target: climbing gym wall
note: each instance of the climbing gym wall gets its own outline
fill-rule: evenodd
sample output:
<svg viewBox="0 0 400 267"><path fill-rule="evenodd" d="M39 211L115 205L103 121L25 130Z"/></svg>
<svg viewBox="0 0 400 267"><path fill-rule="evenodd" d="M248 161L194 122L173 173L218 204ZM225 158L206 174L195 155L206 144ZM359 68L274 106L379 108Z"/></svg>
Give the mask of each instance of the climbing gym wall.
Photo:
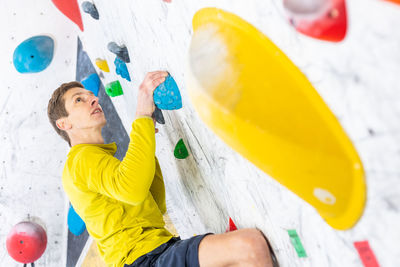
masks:
<svg viewBox="0 0 400 267"><path fill-rule="evenodd" d="M107 60L110 72L96 70L104 76L102 80L105 84L119 80L124 94L111 98L128 133L134 116L137 90L146 72L159 69L168 70L177 83L182 97L183 108L178 110L162 110L166 125L159 125L160 131L157 135L157 153L166 179L168 212L179 234L184 238L206 232L225 232L230 216L238 227L258 227L268 236L282 266L361 266L367 257L366 264L374 264L374 257L383 266L396 266L398 253L393 246L400 235L395 222L400 222L398 190L399 166L398 105L400 99L397 90L396 74L400 69L398 62L400 54L399 33L391 29L399 23L400 7L384 1L313 1L321 3L323 12L310 17L293 1L176 1L168 3L160 1L121 1L117 4L100 0L94 2L99 16L98 20L82 11L85 32L79 34L85 49L94 63L98 59ZM308 80L332 114L322 120L329 124L334 120L344 137L344 149L355 157L354 167L360 170L355 178L356 170L351 170L348 177L332 177L325 180L343 179L337 184L335 196L322 189L313 191L309 199L295 188L288 189L277 182L278 178L255 167L249 157L244 157L221 140L201 113L207 113L211 121L218 116L220 124L232 119L232 115L224 112L222 116L209 111L214 111L207 101L192 103L189 93L193 84L188 77L191 70L189 50L197 32L193 31L192 21L195 13L205 7L215 7L239 16L267 36ZM326 125L308 120L315 113L302 114L303 110L291 108L291 113L273 113L277 120L285 119L287 132L303 135L301 124L317 144ZM358 199L358 209L347 212L351 222L337 223L339 230L332 228L319 208L322 200L329 207L331 201L339 201L342 193ZM235 74L218 77L221 66L218 55L227 52L217 47L210 61L203 60L214 44L207 39L202 39L196 44L202 48L198 60L209 67L202 85L211 83L216 79L223 79L228 85L217 90L228 90L230 80L235 81ZM297 98L297 91L285 94L284 89L300 89L304 87L287 88L293 70L274 84L288 99L278 105L302 105L304 99ZM126 63L131 82L118 75L114 61L118 61L115 45L128 48L130 62ZM268 69L255 67L251 70L268 83L272 78L268 74L285 72L286 65L261 57L266 65L276 63ZM190 154L185 160L174 157L174 149L181 138ZM249 133L252 142L260 147L259 155L268 154L272 159L279 150L266 149L262 140L257 140ZM331 158L318 157L312 164L338 170ZM307 183L302 175L302 166L298 165L299 170L291 169L291 177L298 180L297 186ZM257 112L267 112L272 104L267 99L277 96L265 94L265 106ZM281 168L288 173L292 165L282 162ZM261 100L250 98L246 100L249 107ZM242 89L255 90L250 83ZM337 20L339 26L331 25L331 20ZM360 190L356 198L351 194ZM284 139L288 137L283 135L276 138ZM312 156L320 152L310 151Z"/></svg>
<svg viewBox="0 0 400 267"><path fill-rule="evenodd" d="M65 266L67 243L67 227L66 222L67 202L62 187L60 178L68 146L54 131L48 121L47 114L47 104L52 92L62 81L75 79L77 31L54 6L50 1L35 1L1 1L0 6L1 49L0 76L0 198L0 237L1 241L0 266L23 266L8 255L7 248L12 248L16 256L28 261L40 257L35 262L36 266ZM29 244L36 244L33 249ZM18 224L25 221L30 223ZM45 236L40 228L46 232ZM18 241L17 245L11 241ZM45 247L43 255L41 250Z"/></svg>
<svg viewBox="0 0 400 267"><path fill-rule="evenodd" d="M236 228L258 227L268 238L281 266L399 266L400 212L400 138L399 134L400 98L397 74L400 70L400 5L384 0L317 0L311 1L277 0L270 1L208 0L193 1L131 0L109 1L56 0L19 2L5 0L0 4L3 41L1 48L0 132L1 152L0 208L2 251L1 266L21 266L7 254L11 234L18 236L18 222L27 221L41 225L47 234L46 250L35 262L36 266L102 266L94 243L71 208L61 186L61 173L68 147L55 133L48 122L46 112L47 102L52 92L61 82L79 80L98 95L109 122L103 134L107 142L116 141L119 147L116 157L123 158L127 135L135 115L137 90L147 71L166 69L172 77L154 98L159 108L157 117L159 132L156 136L157 152L166 185L168 214L179 235L184 238L207 232L221 233ZM169 96L172 103L161 104Z"/></svg>

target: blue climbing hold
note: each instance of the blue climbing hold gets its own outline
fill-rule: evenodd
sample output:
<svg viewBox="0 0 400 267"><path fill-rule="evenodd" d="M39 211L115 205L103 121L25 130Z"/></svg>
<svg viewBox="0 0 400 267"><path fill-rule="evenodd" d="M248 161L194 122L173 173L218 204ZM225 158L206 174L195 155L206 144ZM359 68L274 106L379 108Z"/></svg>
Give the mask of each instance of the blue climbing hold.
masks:
<svg viewBox="0 0 400 267"><path fill-rule="evenodd" d="M68 227L71 233L77 236L81 235L85 230L86 228L86 226L84 222L80 217L75 211L71 205L69 209L68 216Z"/></svg>
<svg viewBox="0 0 400 267"><path fill-rule="evenodd" d="M91 74L87 77L81 81L82 85L86 88L85 89L89 90L93 92L95 96L98 96L98 92L100 87L100 83L101 83L99 76L95 73L94 73L92 74Z"/></svg>
<svg viewBox="0 0 400 267"><path fill-rule="evenodd" d="M153 95L154 101L154 102L158 108L166 110L174 110L182 108L182 101L179 89L175 81L172 77L173 76L168 75L163 83L158 86L155 90Z"/></svg>
<svg viewBox="0 0 400 267"><path fill-rule="evenodd" d="M18 72L23 73L34 73L42 71L48 67L52 60L54 51L54 43L53 39L47 36L35 36L26 40L19 45L15 50L13 56L13 63Z"/></svg>
<svg viewBox="0 0 400 267"><path fill-rule="evenodd" d="M117 56L114 62L116 69L116 73L126 80L131 81L131 79L126 65L125 62L118 57Z"/></svg>

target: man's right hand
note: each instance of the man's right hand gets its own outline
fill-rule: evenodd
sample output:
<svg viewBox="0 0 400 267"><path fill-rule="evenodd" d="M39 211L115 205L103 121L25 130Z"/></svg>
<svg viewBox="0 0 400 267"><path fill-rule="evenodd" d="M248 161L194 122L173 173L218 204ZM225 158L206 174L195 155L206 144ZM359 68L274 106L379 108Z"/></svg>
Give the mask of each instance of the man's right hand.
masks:
<svg viewBox="0 0 400 267"><path fill-rule="evenodd" d="M151 117L155 109L155 106L153 98L153 92L160 84L164 82L166 77L168 76L168 72L164 71L156 71L147 73L142 83L139 87L138 96L138 100L136 112L136 117L142 116L146 116Z"/></svg>

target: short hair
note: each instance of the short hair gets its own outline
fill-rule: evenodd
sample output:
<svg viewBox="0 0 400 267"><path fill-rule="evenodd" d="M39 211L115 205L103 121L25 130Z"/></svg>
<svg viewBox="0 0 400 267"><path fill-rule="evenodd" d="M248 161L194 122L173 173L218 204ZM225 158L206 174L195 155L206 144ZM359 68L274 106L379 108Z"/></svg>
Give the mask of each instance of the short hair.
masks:
<svg viewBox="0 0 400 267"><path fill-rule="evenodd" d="M76 81L71 81L73 82L64 83L54 91L48 103L47 113L49 120L51 124L55 130L64 140L68 142L69 146L71 146L70 139L68 135L65 131L58 128L56 124L57 120L63 117L67 117L69 115L65 107L65 101L63 97L68 90L76 87L81 88L85 88L82 84Z"/></svg>

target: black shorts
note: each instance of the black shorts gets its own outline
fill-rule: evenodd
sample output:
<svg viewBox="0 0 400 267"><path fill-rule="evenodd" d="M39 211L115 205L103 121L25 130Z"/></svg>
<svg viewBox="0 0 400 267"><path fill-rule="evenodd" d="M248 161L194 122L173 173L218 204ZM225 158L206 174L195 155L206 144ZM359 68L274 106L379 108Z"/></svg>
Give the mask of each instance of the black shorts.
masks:
<svg viewBox="0 0 400 267"><path fill-rule="evenodd" d="M188 239L182 240L178 237L173 237L167 242L161 245L152 251L142 256L137 259L130 265L125 265L125 267L193 267L199 267L198 249L201 241L207 234L202 235L198 235Z"/></svg>

